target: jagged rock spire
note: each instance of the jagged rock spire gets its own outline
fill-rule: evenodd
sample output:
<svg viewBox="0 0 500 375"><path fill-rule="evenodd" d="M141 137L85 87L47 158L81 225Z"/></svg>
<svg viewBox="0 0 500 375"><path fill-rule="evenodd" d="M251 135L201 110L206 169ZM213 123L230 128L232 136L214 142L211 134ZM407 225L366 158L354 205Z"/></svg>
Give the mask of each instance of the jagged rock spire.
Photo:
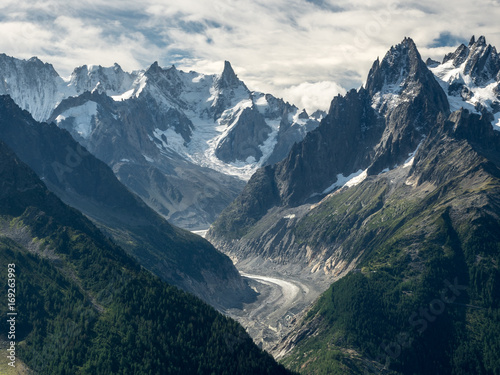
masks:
<svg viewBox="0 0 500 375"><path fill-rule="evenodd" d="M147 70L145 74L147 75L152 74L158 73L164 70L159 66L159 65L157 61L155 61Z"/></svg>
<svg viewBox="0 0 500 375"><path fill-rule="evenodd" d="M377 58L372 67L369 73L366 84L366 88L371 95L382 90L384 85L389 85L400 84L412 73L416 73L424 64L414 42L411 38L405 37L403 41L390 49L381 61Z"/></svg>
<svg viewBox="0 0 500 375"><path fill-rule="evenodd" d="M465 62L464 70L464 74L470 75L476 84L484 84L492 79L495 79L500 70L500 55L497 53L496 48L486 43L486 39L484 36L480 36L476 41L473 35L467 48L462 44L453 55L454 61L454 65L458 67Z"/></svg>
<svg viewBox="0 0 500 375"><path fill-rule="evenodd" d="M242 83L238 78L235 73L229 61L225 61L224 64L224 68L222 73L217 83L217 88L222 89L226 89L235 88L242 84Z"/></svg>

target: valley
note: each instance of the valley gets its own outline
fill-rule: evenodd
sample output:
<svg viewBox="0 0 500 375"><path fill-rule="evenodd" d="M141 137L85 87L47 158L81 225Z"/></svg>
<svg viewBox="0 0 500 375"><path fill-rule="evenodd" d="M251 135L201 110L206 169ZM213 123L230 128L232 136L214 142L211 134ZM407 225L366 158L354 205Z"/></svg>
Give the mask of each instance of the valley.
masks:
<svg viewBox="0 0 500 375"><path fill-rule="evenodd" d="M323 291L309 281L299 279L289 275L281 275L273 277L240 272L243 278L248 280L250 286L259 294L256 301L250 304L244 304L243 309L230 309L224 312L243 325L256 344L272 354L272 349L285 335L291 331L301 316L303 311L308 308Z"/></svg>

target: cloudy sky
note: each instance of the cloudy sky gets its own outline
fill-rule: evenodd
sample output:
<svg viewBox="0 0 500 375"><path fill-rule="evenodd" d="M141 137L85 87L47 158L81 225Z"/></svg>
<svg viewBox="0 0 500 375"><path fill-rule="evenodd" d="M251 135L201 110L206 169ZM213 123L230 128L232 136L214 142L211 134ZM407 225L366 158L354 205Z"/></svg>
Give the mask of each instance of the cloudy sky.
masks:
<svg viewBox="0 0 500 375"><path fill-rule="evenodd" d="M224 60L229 60L238 75L250 89L273 93L309 110L319 107L327 108L331 99L335 94L362 84L373 61L407 36L414 39L424 59L430 57L441 60L444 54L452 50L461 43L467 43L472 35L485 35L487 42L500 48L500 0L455 0L451 6L448 1L434 0L407 1L399 0L210 0L106 0L2 0L0 6L0 52L20 58L35 56L52 64L61 75L68 76L74 67L86 64L109 66L116 62L126 70L145 69L156 60L163 66L175 65L182 70L194 70L205 73L221 73Z"/></svg>

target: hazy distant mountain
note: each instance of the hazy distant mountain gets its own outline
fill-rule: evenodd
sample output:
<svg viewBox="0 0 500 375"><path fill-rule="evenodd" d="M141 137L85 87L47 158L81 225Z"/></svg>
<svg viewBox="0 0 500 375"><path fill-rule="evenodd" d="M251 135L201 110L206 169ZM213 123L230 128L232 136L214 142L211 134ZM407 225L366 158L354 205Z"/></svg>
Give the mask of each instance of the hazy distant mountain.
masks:
<svg viewBox="0 0 500 375"><path fill-rule="evenodd" d="M173 67L164 70L155 62L146 71L124 72L116 63L113 67L85 66L77 68L68 79L61 78L50 64L45 64L36 58L25 61L0 54L0 78L4 83L0 88L0 94L9 94L20 107L27 110L39 121L56 122L92 153L111 167L120 180L154 209L173 223L185 228L196 229L206 228L243 188L245 182L258 167L279 161L286 156L294 143L302 140L306 132L316 127L322 114L315 113L316 118L271 95L250 91L236 75L227 61L221 75L206 75L194 72L185 73Z"/></svg>

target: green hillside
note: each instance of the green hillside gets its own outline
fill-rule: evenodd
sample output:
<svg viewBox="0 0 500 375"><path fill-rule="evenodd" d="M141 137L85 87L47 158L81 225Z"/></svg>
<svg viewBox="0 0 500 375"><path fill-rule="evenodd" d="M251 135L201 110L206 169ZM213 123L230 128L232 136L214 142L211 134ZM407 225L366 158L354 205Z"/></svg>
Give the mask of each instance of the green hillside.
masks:
<svg viewBox="0 0 500 375"><path fill-rule="evenodd" d="M291 340L296 345L283 361L286 366L305 374L372 373L432 374L500 374L500 217L500 171L493 161L498 139L480 145L466 132L475 131L479 139L482 127L491 125L475 116L459 113L450 121L445 121L424 143L416 156L409 176L396 171L373 177L360 185L334 194L305 217L295 229L295 235L303 241L329 243L341 242L347 258L361 255L358 268L332 285L312 308Z"/></svg>
<svg viewBox="0 0 500 375"><path fill-rule="evenodd" d="M110 241L82 215L64 204L50 192L29 168L21 162L4 145L0 143L0 263L6 280L8 264L15 264L16 300L16 357L38 374L93 374L282 374L289 373L266 353L257 348L241 326L196 298L169 285L142 268L121 249ZM2 335L10 329L6 319L1 319L0 326ZM7 317L7 303L0 303L0 314ZM8 287L4 284L4 297Z"/></svg>

